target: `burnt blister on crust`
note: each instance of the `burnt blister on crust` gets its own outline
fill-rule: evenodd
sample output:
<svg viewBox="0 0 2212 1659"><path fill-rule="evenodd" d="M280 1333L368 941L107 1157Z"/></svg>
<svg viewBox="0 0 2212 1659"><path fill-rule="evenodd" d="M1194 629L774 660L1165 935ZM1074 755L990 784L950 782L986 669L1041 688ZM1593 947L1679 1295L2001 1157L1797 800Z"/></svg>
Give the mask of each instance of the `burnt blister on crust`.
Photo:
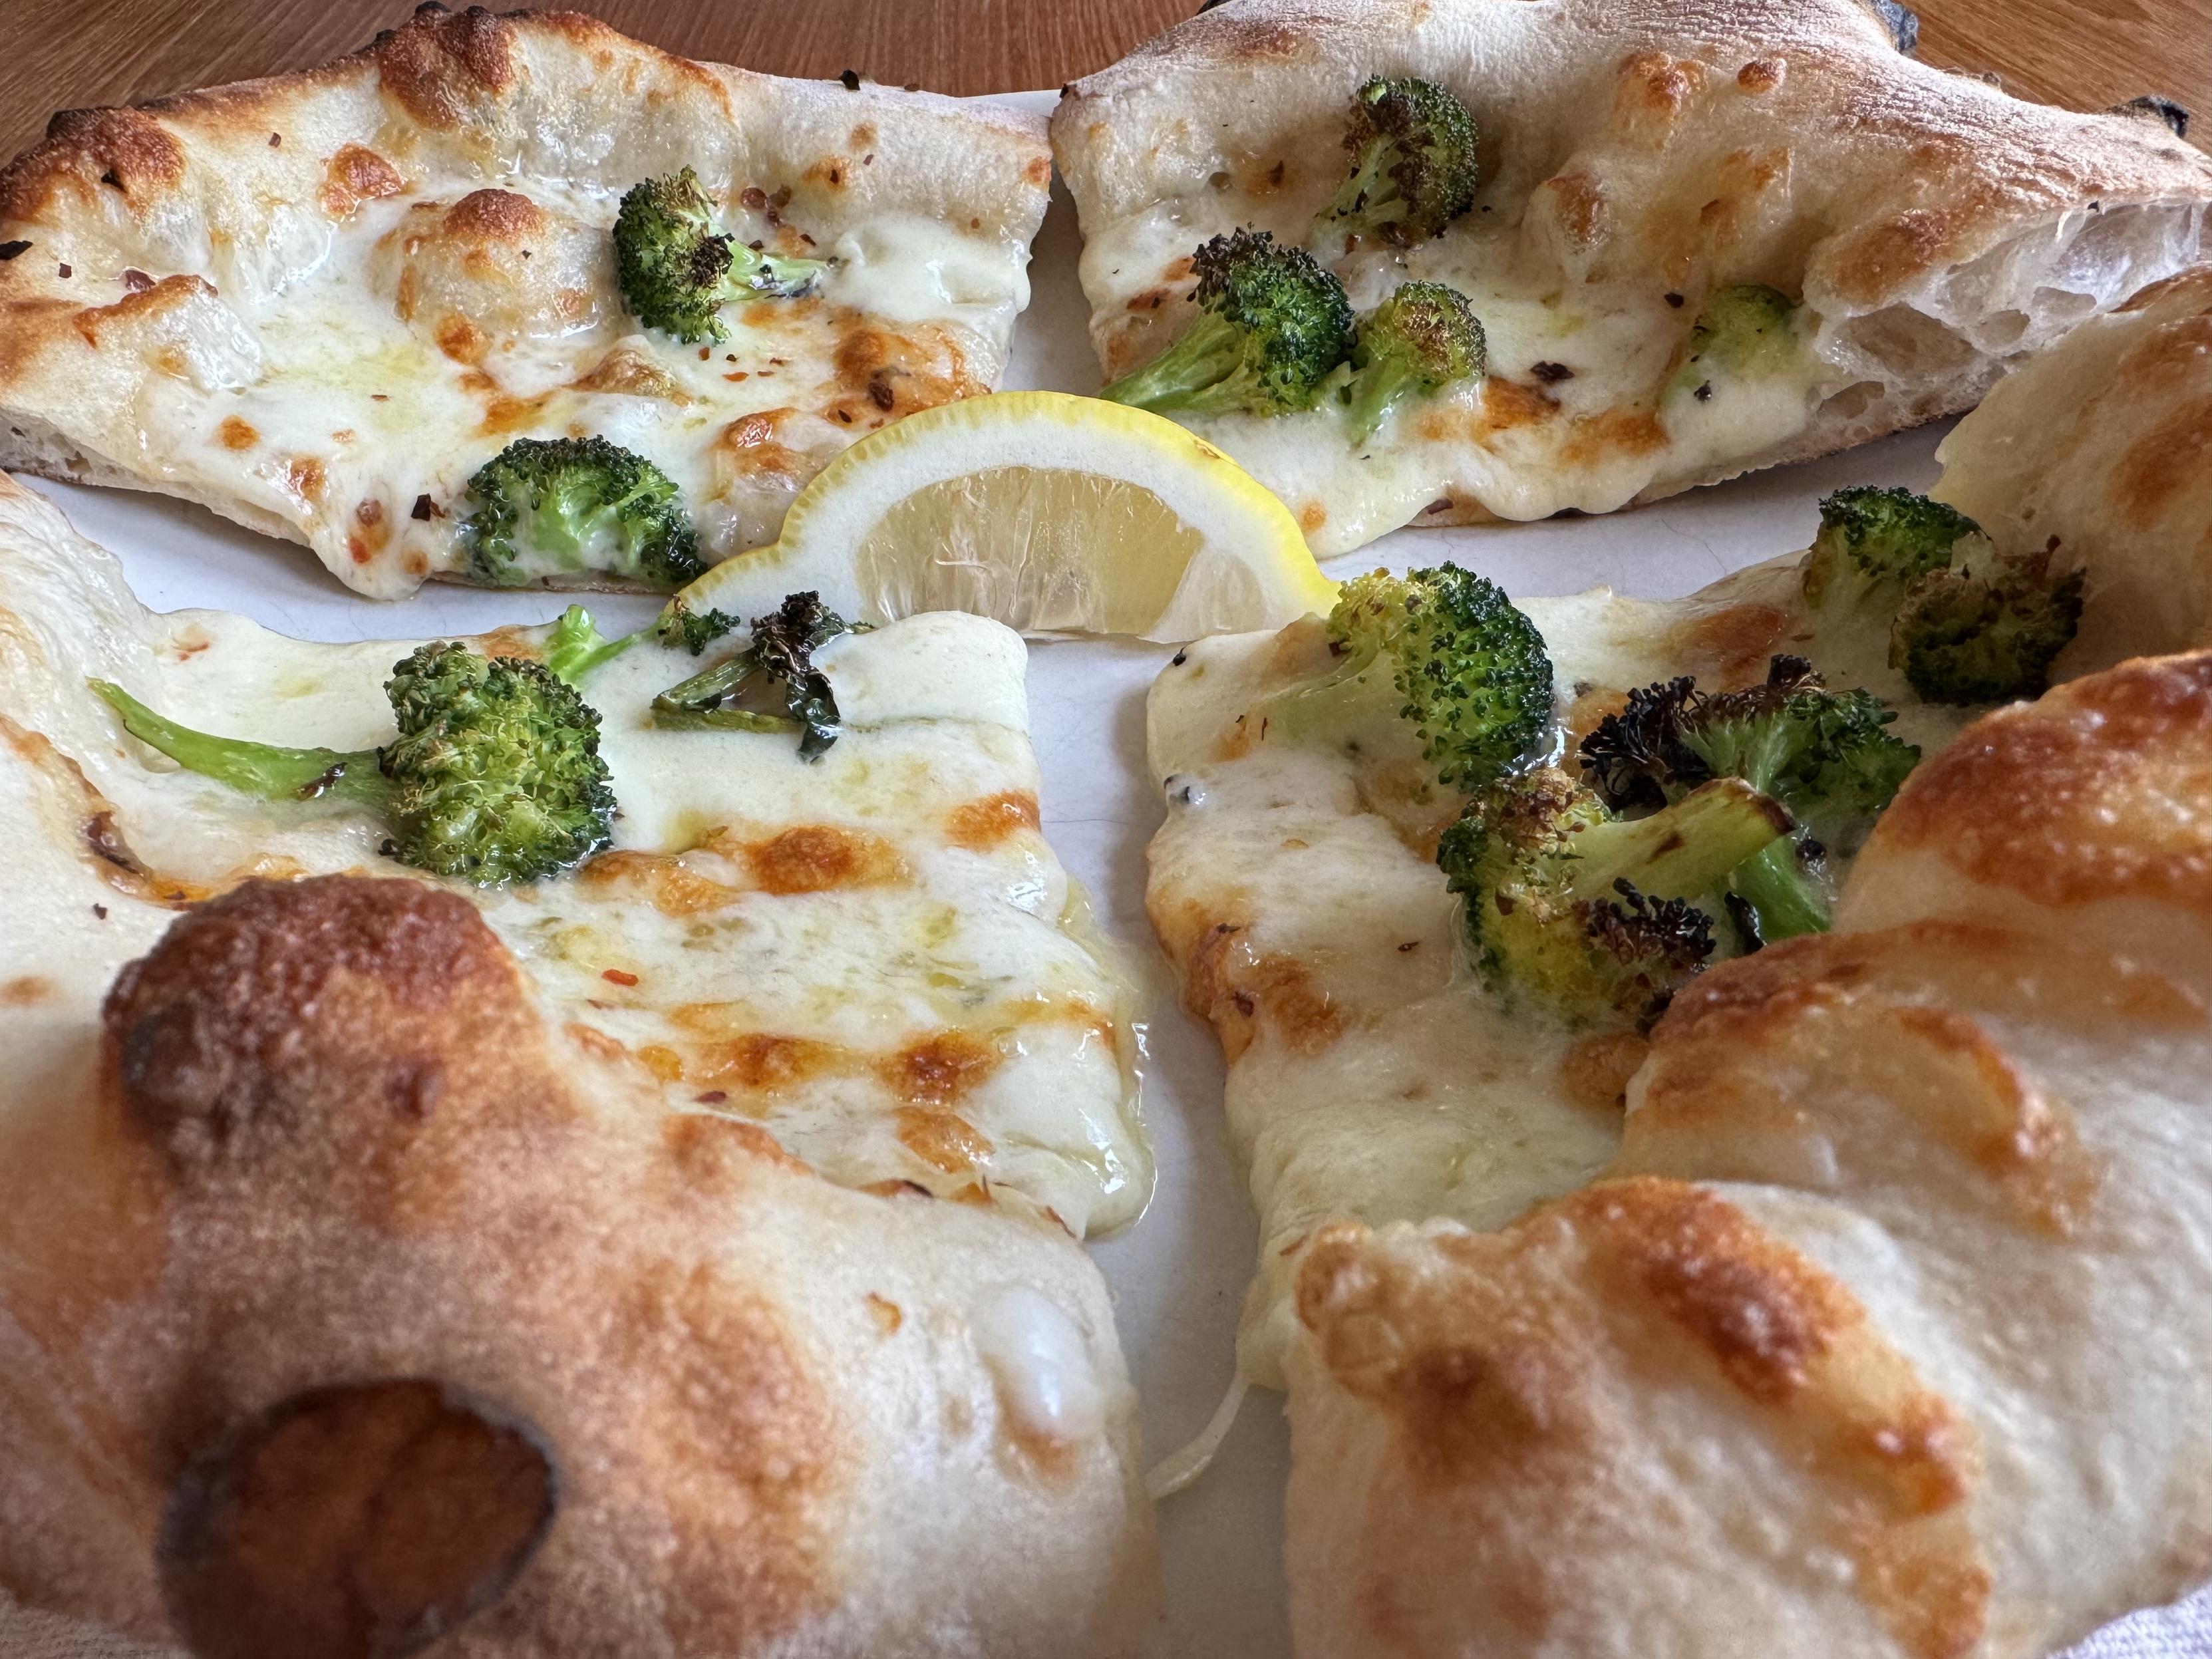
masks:
<svg viewBox="0 0 2212 1659"><path fill-rule="evenodd" d="M182 916L150 955L125 969L107 1000L103 1018L126 1119L179 1153L209 1152L287 1136L339 1102L419 1122L434 1111L443 1084L442 1045L433 1031L407 1032L405 1015L454 1016L465 999L482 1019L519 1000L505 955L472 906L458 896L414 881L329 877L294 883L252 880ZM374 987L393 1018L383 1025L378 1047L359 1042L323 993L339 974Z"/></svg>
<svg viewBox="0 0 2212 1659"><path fill-rule="evenodd" d="M172 1489L155 1546L163 1596L176 1627L200 1659L398 1659L426 1648L500 1599L544 1543L559 1504L559 1478L552 1449L537 1426L502 1406L431 1378L400 1378L322 1387L294 1395L240 1424L191 1458Z"/></svg>
<svg viewBox="0 0 2212 1659"><path fill-rule="evenodd" d="M2158 120L2177 137L2187 137L2191 117L2189 110L2177 100L2159 94L2143 94L2113 106L2109 112L2116 115L2140 117Z"/></svg>

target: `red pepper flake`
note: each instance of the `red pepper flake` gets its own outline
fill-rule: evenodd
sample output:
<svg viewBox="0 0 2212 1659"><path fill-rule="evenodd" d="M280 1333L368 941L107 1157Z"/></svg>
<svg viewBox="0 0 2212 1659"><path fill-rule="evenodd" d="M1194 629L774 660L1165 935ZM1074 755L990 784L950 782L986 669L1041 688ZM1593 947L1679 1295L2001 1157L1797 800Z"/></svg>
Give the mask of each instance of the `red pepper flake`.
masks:
<svg viewBox="0 0 2212 1659"><path fill-rule="evenodd" d="M442 515L428 493L422 493L416 497L410 512L411 518L419 521L428 521Z"/></svg>
<svg viewBox="0 0 2212 1659"><path fill-rule="evenodd" d="M727 1092L721 1090L710 1090L699 1094L695 1097L697 1103L708 1104L719 1104L726 1101L728 1097Z"/></svg>
<svg viewBox="0 0 2212 1659"><path fill-rule="evenodd" d="M66 263L59 263L58 266L58 275L60 279L70 279L73 275L73 267Z"/></svg>
<svg viewBox="0 0 2212 1659"><path fill-rule="evenodd" d="M155 286L155 280L148 273L136 268L126 268L121 274L121 280L127 292L136 294L146 291Z"/></svg>
<svg viewBox="0 0 2212 1659"><path fill-rule="evenodd" d="M698 355L699 360L702 362L709 361L711 357L711 348L703 346L699 349Z"/></svg>
<svg viewBox="0 0 2212 1659"><path fill-rule="evenodd" d="M745 208L757 212L765 210L769 204L767 194L758 187L748 185L740 194L739 200Z"/></svg>
<svg viewBox="0 0 2212 1659"><path fill-rule="evenodd" d="M623 987L635 987L639 981L638 975L621 969L611 968L603 971L601 977L607 981Z"/></svg>
<svg viewBox="0 0 2212 1659"><path fill-rule="evenodd" d="M94 902L91 907L93 912L97 919L105 920L108 917L109 912L108 908L103 904Z"/></svg>
<svg viewBox="0 0 2212 1659"><path fill-rule="evenodd" d="M282 141L281 135L273 131L270 136L268 142L269 147L273 149L281 147Z"/></svg>
<svg viewBox="0 0 2212 1659"><path fill-rule="evenodd" d="M723 377L726 380L732 383L744 381L750 378L749 372L740 370L726 374Z"/></svg>

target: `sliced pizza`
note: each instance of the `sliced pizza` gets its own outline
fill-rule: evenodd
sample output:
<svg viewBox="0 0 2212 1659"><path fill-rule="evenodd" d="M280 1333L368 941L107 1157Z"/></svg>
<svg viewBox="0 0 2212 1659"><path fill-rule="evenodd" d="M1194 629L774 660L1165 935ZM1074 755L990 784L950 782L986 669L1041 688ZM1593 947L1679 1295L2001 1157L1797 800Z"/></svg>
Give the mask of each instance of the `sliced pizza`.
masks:
<svg viewBox="0 0 2212 1659"><path fill-rule="evenodd" d="M571 1037L647 1078L671 1109L744 1120L825 1178L857 1188L915 1190L1050 1217L1078 1236L1133 1218L1150 1193L1152 1162L1137 1111L1136 1034L1129 983L1040 830L1019 638L996 623L947 612L782 646L801 665L783 682L757 672L766 636L607 644L571 619L460 644L311 645L214 611L148 612L131 594L112 556L76 535L52 504L11 483L0 487L0 713L18 944L7 969L11 1087L88 1062L92 1018L106 983L181 912L245 878L413 868L466 896L520 963L542 1005Z"/></svg>
<svg viewBox="0 0 2212 1659"><path fill-rule="evenodd" d="M0 179L0 466L172 494L311 550L343 582L374 597L402 597L431 577L481 583L674 587L729 554L771 542L793 495L854 437L910 411L992 388L1002 368L1051 172L1040 125L1024 113L868 85L785 80L671 57L575 13L450 14L431 3L359 53L312 70L118 109L65 112Z"/></svg>
<svg viewBox="0 0 2212 1659"><path fill-rule="evenodd" d="M1452 567L1351 582L1331 617L1188 647L1154 685L1149 738L1169 812L1152 848L1151 918L1229 1058L1227 1116L1261 1214L1261 1260L1239 1339L1243 1375L1292 1393L1292 1584L1302 1652L1449 1651L1480 1638L1504 1653L1962 1655L2038 1652L2200 1575L2190 1538L2210 1469L2163 1320L2207 1187L2193 1162L2150 1169L2202 1095L2211 817L2212 617L2160 604L2208 581L2208 500L2173 434L2212 388L2201 271L2152 291L2036 359L1948 439L1936 499L1869 486L1830 497L1816 545L1669 603L1589 594L1522 602ZM2175 1472L2099 1550L2050 1571L2106 1460ZM2006 490L1988 468L2112 483L2065 505ZM2049 1372L2020 1310L2063 1279ZM1753 1181L1816 1196L1718 1194L1680 1181ZM1975 1267L2021 1234L2017 1280ZM2135 641L2197 655L2106 667Z"/></svg>
<svg viewBox="0 0 2212 1659"><path fill-rule="evenodd" d="M1344 552L1392 529L1604 511L1859 442L1971 405L2012 362L2189 262L2202 246L2212 165L2143 109L2090 116L2035 106L1899 52L1882 9L1855 0L1766 0L1723 8L1678 0L1230 0L1067 89L1052 122L1055 154L1081 213L1092 337L1113 397L1173 415L1240 460L1297 512L1317 553Z"/></svg>
<svg viewBox="0 0 2212 1659"><path fill-rule="evenodd" d="M852 1191L808 1170L748 1119L669 1107L650 1075L570 1019L482 909L451 887L358 874L244 881L184 911L149 910L117 886L55 872L99 938L66 910L41 909L25 939L49 972L66 959L44 936L76 935L67 982L7 981L8 1073L0 1086L0 1580L33 1605L226 1659L383 1659L432 1647L441 1655L1008 1656L1061 1650L1135 1659L1152 1648L1156 1572L1134 1419L1103 1281L1065 1233L989 1209ZM47 869L19 831L8 901L19 917ZM124 937L133 959L107 987L93 972ZM744 951L721 947L730 978L745 983ZM43 741L9 726L15 753Z"/></svg>

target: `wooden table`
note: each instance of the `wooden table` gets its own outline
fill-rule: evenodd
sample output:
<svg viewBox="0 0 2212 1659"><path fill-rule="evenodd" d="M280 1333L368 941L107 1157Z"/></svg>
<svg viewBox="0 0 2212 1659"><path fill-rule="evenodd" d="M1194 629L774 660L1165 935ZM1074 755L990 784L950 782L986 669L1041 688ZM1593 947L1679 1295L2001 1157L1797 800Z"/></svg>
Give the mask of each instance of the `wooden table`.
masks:
<svg viewBox="0 0 2212 1659"><path fill-rule="evenodd" d="M1103 65L1195 8L1197 0L574 0L628 32L678 52L789 74L830 77L849 66L875 79L960 94L1052 87ZM0 0L0 156L33 143L52 109L140 100L162 93L306 66L355 47L408 15L403 0ZM2212 0L1922 0L1922 55L1931 62L1997 74L2017 94L2094 109L2149 91L2173 97L2204 118L2193 139L2212 136Z"/></svg>

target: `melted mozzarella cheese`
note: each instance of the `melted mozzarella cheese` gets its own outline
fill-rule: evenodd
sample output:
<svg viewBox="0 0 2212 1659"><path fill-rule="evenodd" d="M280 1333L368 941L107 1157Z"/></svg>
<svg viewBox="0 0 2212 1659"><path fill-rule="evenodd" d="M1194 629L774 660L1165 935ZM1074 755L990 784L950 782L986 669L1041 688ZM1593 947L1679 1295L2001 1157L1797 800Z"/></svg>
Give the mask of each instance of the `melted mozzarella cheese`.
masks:
<svg viewBox="0 0 2212 1659"><path fill-rule="evenodd" d="M508 177L498 193L528 199L538 222L507 235L441 229L483 180L433 173L333 223L319 214L280 215L266 245L219 250L220 283L192 327L194 373L146 376L128 422L137 452L103 458L165 486L204 497L252 527L305 539L341 580L375 597L404 597L428 577L467 574L458 532L471 474L513 439L598 434L653 461L681 487L710 562L773 540L789 499L835 453L890 417L995 384L1015 317L1029 301L1024 243L917 213L881 211L816 245L733 202L723 218L738 240L831 262L811 295L725 307L726 341L688 345L639 325L615 291L608 240L619 196L550 177ZM584 574L532 570L534 580L589 580Z"/></svg>
<svg viewBox="0 0 2212 1659"><path fill-rule="evenodd" d="M1245 711L1316 666L1312 626L1216 639L1194 643L1156 682L1148 703L1149 754L1170 805L1151 850L1150 908L1164 932L1180 945L1226 924L1228 957L1182 964L1238 996L1225 1093L1229 1127L1261 1218L1260 1265L1239 1336L1240 1368L1252 1382L1281 1387L1283 1357L1296 1328L1291 1296L1305 1244L1328 1222L1449 1219L1484 1231L1588 1181L1612 1159L1620 1139L1619 1109L1577 1085L1578 1035L1485 988L1465 961L1458 908L1431 860L1434 831L1456 811L1456 799L1426 801L1403 788L1401 726L1347 744L1252 738ZM1773 626L1727 673L1730 684L1760 675L1767 650L1793 647L1797 565L1794 557L1747 570L1683 601L1623 599L1608 591L1522 602L1547 643L1562 699L1573 703L1693 671L1708 684L1722 680L1708 637L1734 637L1716 618ZM1964 712L1924 706L1905 694L1884 664L1857 661L1850 648L1820 662L1834 686L1866 685L1899 708L1896 734L1933 753L1962 728Z"/></svg>
<svg viewBox="0 0 2212 1659"><path fill-rule="evenodd" d="M1037 770L1027 739L1024 647L1009 629L971 616L916 617L837 643L823 657L850 725L824 757L809 764L787 734L655 729L646 718L650 696L698 665L647 640L586 679L619 804L611 850L574 874L523 888L467 893L525 968L552 1020L656 1076L672 1109L744 1115L828 1178L854 1186L908 1182L945 1195L1048 1211L1079 1235L1132 1220L1148 1196L1152 1170L1139 1116L1133 991L1036 824ZM309 645L216 612L147 613L131 599L108 556L70 537L45 558L0 544L0 614L24 647L0 657L0 708L15 724L9 825L28 859L9 881L9 914L27 922L9 972L69 988L63 1005L33 1007L16 1052L89 1053L91 1011L112 975L167 925L168 897L197 898L252 874L405 873L378 852L386 830L376 817L337 802L262 803L176 767L127 738L83 681L109 677L173 720L226 736L353 750L389 740L392 721L381 684L409 644ZM489 649L530 650L535 633L489 640Z"/></svg>
<svg viewBox="0 0 2212 1659"><path fill-rule="evenodd" d="M1516 230L1462 227L1404 253L1355 253L1334 262L1355 309L1371 309L1407 279L1444 282L1468 295L1487 337L1488 379L1401 404L1365 443L1353 446L1340 413L1327 400L1311 411L1273 417L1173 416L1230 453L1291 507L1321 557L1352 550L1433 509L1473 504L1504 520L1532 520L1570 509L1602 513L1771 449L1803 428L1825 398L1843 389L1849 377L1812 351L1810 323L1799 327L1795 352L1753 374L1717 377L1705 399L1666 389L1686 346L1691 313L1668 304L1657 284L1583 283L1528 255ZM1134 315L1163 334L1180 331L1194 307L1181 300L1157 310L1132 301L1176 278L1193 248L1224 225L1214 204L1164 204L1090 233L1081 267L1102 339L1112 341Z"/></svg>

